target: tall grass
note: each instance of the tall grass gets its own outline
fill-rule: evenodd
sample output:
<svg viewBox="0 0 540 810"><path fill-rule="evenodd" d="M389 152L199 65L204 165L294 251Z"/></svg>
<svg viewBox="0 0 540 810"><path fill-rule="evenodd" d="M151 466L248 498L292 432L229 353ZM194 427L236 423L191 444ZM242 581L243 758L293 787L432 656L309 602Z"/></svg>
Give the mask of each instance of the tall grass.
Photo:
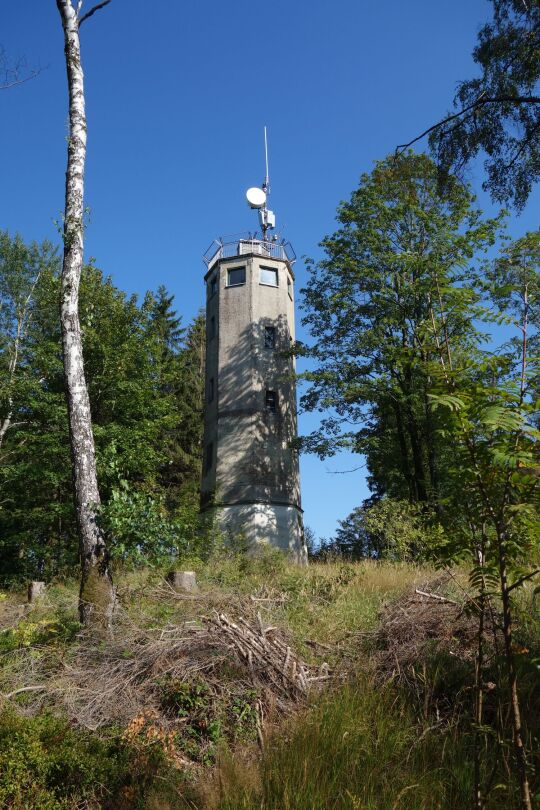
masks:
<svg viewBox="0 0 540 810"><path fill-rule="evenodd" d="M187 778L166 778L165 766L148 770L138 765L145 782L130 783L131 760L119 758L114 777L119 785L111 805L100 797L100 768L89 765L85 790L96 797L94 807L143 808L150 810L416 810L464 810L470 806L473 792L473 732L468 718L472 679L469 662L424 650L418 657L418 676L427 679L417 692L374 680L372 651L363 634L379 624L381 606L434 577L431 569L404 564L331 562L300 569L273 552L253 558L231 554L193 563L202 590L196 599L178 599L161 586L162 570L118 572L122 621L151 628L197 620L218 608L235 616L258 611L266 624L285 629L293 647L305 660L325 658L336 671L357 669L356 681L317 696L311 705L275 728L261 757L250 749L222 754L213 780L209 769L198 768ZM80 645L71 625L76 617L77 583L73 581L49 586L45 600L17 620L21 594L6 592L0 614L0 641L17 656L4 656L0 668L0 692L8 693L29 681L28 671L19 671L22 662L31 662L33 675L41 655L69 661ZM527 725L530 737L531 763L540 774L540 722L540 600L535 599L532 584L521 596L522 623L515 637L525 652L518 658ZM509 810L518 806L506 772L512 760L507 741L503 741L500 767L493 734L486 734L483 755L486 780L492 786L485 810ZM44 755L44 763L28 761L27 772L37 785L51 757L62 769L69 760L67 749L53 738ZM42 809L21 769L21 808ZM492 672L486 674L494 684L491 701L506 687ZM25 714L31 714L28 702L34 693L23 693L16 699ZM74 727L72 736L85 742L94 735ZM56 796L67 801L68 787L55 786ZM130 648L126 637L126 657L140 655L140 648ZM95 735L97 745L108 735L99 730ZM30 657L19 652L24 649L31 651Z"/></svg>
<svg viewBox="0 0 540 810"><path fill-rule="evenodd" d="M356 683L326 696L307 712L276 732L259 764L239 765L230 757L224 757L221 763L217 790L201 806L222 810L368 810L430 810L468 807L471 801L473 780L470 738L461 736L455 726L439 733L427 729L422 733L404 702L390 687L378 687L366 677L361 677Z"/></svg>

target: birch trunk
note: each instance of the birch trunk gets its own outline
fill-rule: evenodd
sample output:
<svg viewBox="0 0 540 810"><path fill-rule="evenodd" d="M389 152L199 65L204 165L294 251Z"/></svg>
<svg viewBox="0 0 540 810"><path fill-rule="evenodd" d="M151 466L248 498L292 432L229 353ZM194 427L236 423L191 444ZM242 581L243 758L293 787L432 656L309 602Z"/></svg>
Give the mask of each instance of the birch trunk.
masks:
<svg viewBox="0 0 540 810"><path fill-rule="evenodd" d="M29 318L29 311L33 294L39 280L41 271L37 275L23 304L22 309L17 308L17 321L16 330L8 368L8 412L0 424L0 451L1 449L5 435L12 425L13 413L13 391L18 364L22 341L26 336Z"/></svg>
<svg viewBox="0 0 540 810"><path fill-rule="evenodd" d="M79 604L80 617L83 624L98 628L109 628L111 623L114 595L105 538L96 520L96 510L100 503L89 398L85 379L78 305L79 286L83 260L84 175L87 135L83 75L80 55L79 24L76 11L70 0L56 0L63 25L69 97L69 133L65 196L64 241L61 304L61 318L64 370L68 408L74 491L82 570Z"/></svg>

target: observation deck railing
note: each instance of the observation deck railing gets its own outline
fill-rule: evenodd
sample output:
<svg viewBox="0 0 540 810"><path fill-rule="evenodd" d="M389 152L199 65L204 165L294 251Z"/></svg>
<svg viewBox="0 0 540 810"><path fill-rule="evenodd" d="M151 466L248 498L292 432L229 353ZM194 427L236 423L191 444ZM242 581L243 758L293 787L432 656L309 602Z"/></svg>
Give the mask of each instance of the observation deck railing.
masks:
<svg viewBox="0 0 540 810"><path fill-rule="evenodd" d="M296 255L290 242L265 240L260 235L247 233L233 237L225 237L214 240L203 255L203 260L209 269L217 260L250 254L260 255L272 259L278 259L286 261L291 268L296 260Z"/></svg>

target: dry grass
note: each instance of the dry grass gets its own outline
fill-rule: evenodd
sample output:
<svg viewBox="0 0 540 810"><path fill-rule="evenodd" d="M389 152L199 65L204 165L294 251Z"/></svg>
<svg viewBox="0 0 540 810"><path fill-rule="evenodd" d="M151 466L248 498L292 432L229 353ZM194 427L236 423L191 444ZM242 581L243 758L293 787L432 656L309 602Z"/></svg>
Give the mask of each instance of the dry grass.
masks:
<svg viewBox="0 0 540 810"><path fill-rule="evenodd" d="M103 729L117 727L131 744L160 745L172 765L190 773L211 764L219 745L264 744L265 730L302 706L313 692L354 670L363 655L358 635L373 630L386 604L432 575L429 570L404 565L332 562L301 569L273 555L257 559L227 558L196 566L200 592L194 596L176 593L166 584L162 571L117 572L118 601L112 638L97 641L77 628L77 582L49 585L45 596L31 611L22 605L23 593L8 593L0 603L4 645L0 660L0 701L15 707L30 717L45 709L69 718L71 724L101 734Z"/></svg>

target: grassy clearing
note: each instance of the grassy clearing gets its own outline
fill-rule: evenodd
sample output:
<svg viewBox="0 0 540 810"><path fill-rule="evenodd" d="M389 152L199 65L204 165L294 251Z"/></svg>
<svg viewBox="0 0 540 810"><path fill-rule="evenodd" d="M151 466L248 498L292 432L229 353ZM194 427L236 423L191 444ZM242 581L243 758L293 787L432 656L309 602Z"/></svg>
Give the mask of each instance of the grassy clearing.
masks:
<svg viewBox="0 0 540 810"><path fill-rule="evenodd" d="M339 809L388 810L466 807L470 805L472 732L465 718L474 656L465 613L457 621L428 601L416 614L414 588L433 587L438 574L431 569L402 564L329 562L300 569L272 552L254 560L238 554L221 554L204 563L196 560L182 567L196 569L201 592L193 598L177 595L164 585L163 570L116 571L119 599L114 638L95 646L78 631L76 581L50 584L45 597L32 611L23 608L24 593L7 591L0 598L0 692L4 695L28 685L42 685L44 690L19 693L0 703L0 805L20 810L149 808L153 810L278 810ZM292 650L314 668L326 660L335 673L344 676L329 690L313 695L307 708L273 690L272 681L250 672L216 633L205 636L206 618L217 612L272 627ZM532 586L521 595L523 619L517 641L528 651L520 664L524 703L532 719L540 713L540 682L537 663L540 616ZM516 807L511 790L493 789L486 809ZM262 757L257 746L260 705L270 729ZM533 763L538 767L538 722L529 721L529 742ZM458 599L465 582L459 571L444 592ZM496 771L494 785L508 781L505 773ZM397 676L392 671L395 655L402 661ZM398 626L406 641L393 638ZM487 777L491 752L486 751Z"/></svg>
<svg viewBox="0 0 540 810"><path fill-rule="evenodd" d="M371 630L376 624L379 611L383 604L433 577L433 569L426 566L369 561L350 563L335 561L302 568L288 563L280 554L271 551L259 557L247 558L239 554L219 554L204 563L197 559L183 565L196 571L203 600L175 599L161 589L157 599L156 592L163 580L164 570L124 572L117 572L119 602L123 611L134 621L149 627L194 620L213 610L230 610L240 612L250 603L269 622L276 624L289 634L296 649L308 658L313 655L312 641L329 645L344 644L351 634Z"/></svg>

